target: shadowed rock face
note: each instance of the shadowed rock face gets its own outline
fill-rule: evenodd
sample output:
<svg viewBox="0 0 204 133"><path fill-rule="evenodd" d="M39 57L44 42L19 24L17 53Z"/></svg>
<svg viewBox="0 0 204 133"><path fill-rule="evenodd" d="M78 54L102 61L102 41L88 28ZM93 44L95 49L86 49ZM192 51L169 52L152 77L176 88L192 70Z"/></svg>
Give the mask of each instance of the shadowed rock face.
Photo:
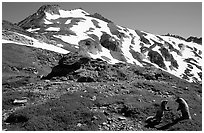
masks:
<svg viewBox="0 0 204 133"><path fill-rule="evenodd" d="M112 34L117 36L118 38L122 39L127 36L122 32L118 31L121 30L118 26L113 23L108 23L107 26L109 27L110 31Z"/></svg>
<svg viewBox="0 0 204 133"><path fill-rule="evenodd" d="M58 5L45 5L41 6L38 10L37 13L48 12L51 14L59 14L57 15L61 14L59 12L60 6Z"/></svg>
<svg viewBox="0 0 204 133"><path fill-rule="evenodd" d="M194 42L200 44L202 44L202 38L201 37L199 38L190 36L190 37L185 40L189 42Z"/></svg>
<svg viewBox="0 0 204 133"><path fill-rule="evenodd" d="M59 9L61 8L57 5L44 5L40 7L37 12L31 15L25 19L19 22L17 25L24 29L29 29L30 27L35 28L33 27L37 28L41 27L43 23L43 19L45 16L45 12L49 12L51 14L59 14Z"/></svg>
<svg viewBox="0 0 204 133"><path fill-rule="evenodd" d="M114 59L116 59L120 61L126 62L127 61L124 55L124 54L121 49L122 45L121 46L121 41L116 39L116 38L113 37L108 34L104 33L101 37L100 42L102 46L111 51L110 52L110 53Z"/></svg>
<svg viewBox="0 0 204 133"><path fill-rule="evenodd" d="M174 58L172 54L170 54L170 53L167 49L163 47L163 48L158 49L160 50L163 57L164 57L165 61L170 61L171 62L171 66L177 69L178 69L179 66L177 62Z"/></svg>
<svg viewBox="0 0 204 133"><path fill-rule="evenodd" d="M166 69L166 67L164 63L164 61L161 55L156 51L150 50L152 51L149 51L148 55L150 59L151 62L156 64L160 67L164 69Z"/></svg>
<svg viewBox="0 0 204 133"><path fill-rule="evenodd" d="M42 21L44 17L45 14L43 13L40 14L36 13L32 15L22 21L17 24L19 26L25 30L31 28L29 27L38 28L43 24L43 21Z"/></svg>
<svg viewBox="0 0 204 133"><path fill-rule="evenodd" d="M148 39L147 39L144 37L146 34L138 30L135 30L135 31L140 38L141 42L145 43L146 44L151 44Z"/></svg>
<svg viewBox="0 0 204 133"><path fill-rule="evenodd" d="M100 41L101 45L109 50L115 51L119 51L119 49L117 41L112 37L108 34L103 34L101 37Z"/></svg>
<svg viewBox="0 0 204 133"><path fill-rule="evenodd" d="M64 57L60 59L58 65L54 67L53 68L50 74L49 74L45 77L42 78L45 79L51 79L52 77L61 76L66 76L68 74L72 73L77 70L81 68L83 64L89 63L87 62L91 59L84 57L83 57L79 55L77 54L79 53L74 53L72 54L68 54L64 56Z"/></svg>

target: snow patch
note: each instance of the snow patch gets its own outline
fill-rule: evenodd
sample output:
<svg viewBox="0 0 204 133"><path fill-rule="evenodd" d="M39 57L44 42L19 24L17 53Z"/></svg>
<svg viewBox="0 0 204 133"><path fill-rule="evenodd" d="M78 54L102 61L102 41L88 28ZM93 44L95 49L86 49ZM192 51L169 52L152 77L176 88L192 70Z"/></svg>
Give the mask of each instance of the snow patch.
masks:
<svg viewBox="0 0 204 133"><path fill-rule="evenodd" d="M81 34L80 36L68 35L70 36L60 35L53 35L54 37L59 38L64 41L69 43L72 44L78 45L78 42L81 40L85 40L83 39L91 38L85 34Z"/></svg>
<svg viewBox="0 0 204 133"><path fill-rule="evenodd" d="M64 23L67 24L71 23L71 19L69 19Z"/></svg>
<svg viewBox="0 0 204 133"><path fill-rule="evenodd" d="M58 53L65 54L69 53L70 52L66 50L56 46L44 43L40 43L40 42L34 39L32 40L34 41L33 45L30 45L16 42L12 41L10 41L2 39L2 43L11 43L19 45L29 46L30 47L41 48L46 50L53 51Z"/></svg>
<svg viewBox="0 0 204 133"><path fill-rule="evenodd" d="M41 29L39 28L37 28L35 29L30 28L26 31L31 32L33 32Z"/></svg>
<svg viewBox="0 0 204 133"><path fill-rule="evenodd" d="M53 22L51 22L46 19L44 19L44 24L53 24Z"/></svg>
<svg viewBox="0 0 204 133"><path fill-rule="evenodd" d="M56 19L60 18L60 15L56 14L51 14L47 12L45 12L46 18L48 20Z"/></svg>
<svg viewBox="0 0 204 133"><path fill-rule="evenodd" d="M68 17L84 17L87 13L87 15L89 14L84 11L80 9L75 9L77 10L72 10L68 11L64 10L59 10L60 16L61 17L65 18Z"/></svg>
<svg viewBox="0 0 204 133"><path fill-rule="evenodd" d="M58 27L50 27L45 30L47 31L60 31L60 28Z"/></svg>

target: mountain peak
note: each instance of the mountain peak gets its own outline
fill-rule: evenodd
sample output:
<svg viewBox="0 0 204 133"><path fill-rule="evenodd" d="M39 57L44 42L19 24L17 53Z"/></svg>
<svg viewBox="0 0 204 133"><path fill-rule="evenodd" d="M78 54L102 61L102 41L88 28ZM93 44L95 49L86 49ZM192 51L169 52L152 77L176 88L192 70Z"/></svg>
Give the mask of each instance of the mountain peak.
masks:
<svg viewBox="0 0 204 133"><path fill-rule="evenodd" d="M53 5L44 5L39 8L37 12L37 13L48 12L52 14L54 13L55 14L59 14L59 12L60 6L55 4Z"/></svg>

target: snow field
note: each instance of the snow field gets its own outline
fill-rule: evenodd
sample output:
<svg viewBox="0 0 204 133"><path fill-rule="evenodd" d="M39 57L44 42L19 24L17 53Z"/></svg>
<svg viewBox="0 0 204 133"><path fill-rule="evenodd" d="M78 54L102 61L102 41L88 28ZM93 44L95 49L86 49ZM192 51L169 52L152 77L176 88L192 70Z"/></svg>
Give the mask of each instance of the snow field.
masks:
<svg viewBox="0 0 204 133"><path fill-rule="evenodd" d="M47 50L52 51L63 54L66 54L70 52L62 48L52 45L44 43L42 43L32 38L33 42L33 45L30 45L16 42L12 41L10 41L2 39L2 43L11 43L19 45L23 45L31 47L40 48Z"/></svg>
<svg viewBox="0 0 204 133"><path fill-rule="evenodd" d="M50 27L45 30L47 31L60 31L60 28L58 27Z"/></svg>

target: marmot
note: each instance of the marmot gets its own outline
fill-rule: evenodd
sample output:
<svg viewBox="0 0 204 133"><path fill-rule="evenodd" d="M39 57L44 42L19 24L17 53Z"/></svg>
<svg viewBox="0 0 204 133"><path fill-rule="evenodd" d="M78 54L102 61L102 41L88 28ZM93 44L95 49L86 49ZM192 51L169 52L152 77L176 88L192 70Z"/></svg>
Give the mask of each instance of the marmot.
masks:
<svg viewBox="0 0 204 133"><path fill-rule="evenodd" d="M189 107L186 101L182 98L177 98L176 101L179 105L178 106L177 112L178 111L180 110L182 114L182 117L180 118L185 119L192 119L190 114Z"/></svg>
<svg viewBox="0 0 204 133"><path fill-rule="evenodd" d="M161 122L161 120L164 114L164 111L168 111L169 109L168 110L166 106L168 102L167 100L163 100L161 103L160 107L157 111L155 116L149 116L145 121L145 122L150 123L151 122L152 123L157 122Z"/></svg>

